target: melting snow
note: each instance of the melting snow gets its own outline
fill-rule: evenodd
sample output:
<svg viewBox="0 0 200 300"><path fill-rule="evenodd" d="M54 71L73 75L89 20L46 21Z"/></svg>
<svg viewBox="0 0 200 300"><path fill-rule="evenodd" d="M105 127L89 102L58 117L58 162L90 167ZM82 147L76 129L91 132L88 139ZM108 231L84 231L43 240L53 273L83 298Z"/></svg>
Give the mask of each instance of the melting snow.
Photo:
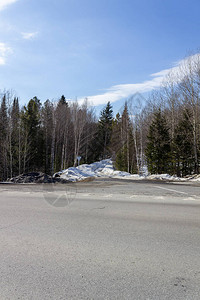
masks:
<svg viewBox="0 0 200 300"><path fill-rule="evenodd" d="M154 180L180 181L200 181L200 175L192 176L186 179L187 178L181 178L167 174L147 175L147 171L143 176L136 174L131 174L127 172L119 171L115 170L111 159L106 159L101 161L92 163L93 164L83 164L77 167L71 167L67 169L54 174L54 177L58 176L64 179L68 180L72 182L81 181L90 178L98 177L111 178L115 178L135 180L147 179Z"/></svg>
<svg viewBox="0 0 200 300"><path fill-rule="evenodd" d="M54 178L56 176L60 176L61 178L66 179L70 181L80 181L86 179L90 177L103 177L124 178L135 178L139 179L144 178L138 175L132 175L129 173L121 171L118 171L114 170L113 164L112 160L108 159L97 162L95 162L91 164L83 164L77 167L71 167L67 169L60 172L54 174Z"/></svg>

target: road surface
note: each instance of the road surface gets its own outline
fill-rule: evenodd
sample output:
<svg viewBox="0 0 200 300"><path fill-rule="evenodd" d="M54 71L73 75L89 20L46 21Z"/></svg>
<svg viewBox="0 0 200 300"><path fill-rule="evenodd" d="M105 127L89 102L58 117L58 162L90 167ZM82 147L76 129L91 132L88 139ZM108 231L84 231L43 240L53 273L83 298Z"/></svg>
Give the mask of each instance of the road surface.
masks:
<svg viewBox="0 0 200 300"><path fill-rule="evenodd" d="M177 184L152 181L105 180L101 179L91 182L62 185L18 185L0 184L0 299L92 299L122 299L157 300L167 299L171 300L200 299L200 186L193 184Z"/></svg>

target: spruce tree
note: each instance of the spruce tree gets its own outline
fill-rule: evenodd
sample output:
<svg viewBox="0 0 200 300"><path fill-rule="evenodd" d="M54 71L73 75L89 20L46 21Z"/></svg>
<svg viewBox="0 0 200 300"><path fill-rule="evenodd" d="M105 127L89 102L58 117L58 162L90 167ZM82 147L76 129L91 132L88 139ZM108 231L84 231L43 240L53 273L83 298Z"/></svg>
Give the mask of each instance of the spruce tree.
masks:
<svg viewBox="0 0 200 300"><path fill-rule="evenodd" d="M193 143L193 131L192 125L190 119L191 115L188 109L186 109L183 113L182 117L179 121L177 128L175 130L175 146L177 158L177 175L180 176L185 176L192 173L195 168L194 152Z"/></svg>
<svg viewBox="0 0 200 300"><path fill-rule="evenodd" d="M43 133L44 143L45 163L44 161L45 169L45 173L51 174L50 166L51 168L51 152L52 138L53 134L52 134L54 129L53 128L53 104L48 100L46 100L43 106L42 111L42 125L43 123L42 129Z"/></svg>
<svg viewBox="0 0 200 300"><path fill-rule="evenodd" d="M108 102L106 106L102 111L98 123L98 127L96 136L92 144L92 146L94 154L94 160L106 158L110 156L109 145L111 140L112 130L113 111L110 102Z"/></svg>
<svg viewBox="0 0 200 300"><path fill-rule="evenodd" d="M12 167L13 175L15 176L19 174L20 170L20 161L19 163L20 157L20 133L20 116L19 103L18 98L15 97L12 104L11 113L11 144L12 150L11 148L12 154Z"/></svg>
<svg viewBox="0 0 200 300"><path fill-rule="evenodd" d="M111 139L109 147L109 149L114 160L115 160L117 154L120 150L122 148L121 137L121 116L118 112L116 116L113 120L112 123L112 132Z"/></svg>
<svg viewBox="0 0 200 300"><path fill-rule="evenodd" d="M165 173L170 173L171 169L170 152L170 142L169 131L166 120L164 114L162 114L160 108L158 111L154 113L154 116L153 121L149 128L149 132L147 136L148 140L146 148L146 156L148 168L148 172L158 174Z"/></svg>
<svg viewBox="0 0 200 300"><path fill-rule="evenodd" d="M44 160L44 153L43 148L44 150L43 143L44 143L40 124L41 124L41 115L40 117L41 109L41 105L40 100L36 97L34 97L34 98L30 100L27 106L28 107L24 107L22 118L24 129L24 137L25 141L24 150L24 172L27 171L43 170Z"/></svg>
<svg viewBox="0 0 200 300"><path fill-rule="evenodd" d="M4 95L1 102L0 111L0 180L6 180L8 176L8 112L6 96Z"/></svg>
<svg viewBox="0 0 200 300"><path fill-rule="evenodd" d="M115 166L117 170L123 171L127 171L127 167L126 154L126 150L124 146L123 148L119 150L116 156L115 162Z"/></svg>
<svg viewBox="0 0 200 300"><path fill-rule="evenodd" d="M134 173L137 171L136 163L136 159L134 145L134 141L133 137L131 124L129 116L127 101L124 106L124 110L123 111L122 116L117 124L118 126L118 136L115 142L118 146L118 150L116 154L115 165L116 169L127 172Z"/></svg>

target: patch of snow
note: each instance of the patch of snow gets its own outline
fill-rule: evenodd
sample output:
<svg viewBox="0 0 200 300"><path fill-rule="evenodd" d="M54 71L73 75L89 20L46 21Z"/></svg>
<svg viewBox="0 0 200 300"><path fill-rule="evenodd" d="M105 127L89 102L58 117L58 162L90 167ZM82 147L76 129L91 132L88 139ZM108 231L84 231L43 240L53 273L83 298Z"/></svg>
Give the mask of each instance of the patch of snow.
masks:
<svg viewBox="0 0 200 300"><path fill-rule="evenodd" d="M194 182L199 182L200 180L200 175L195 174L195 175L188 177L188 180Z"/></svg>
<svg viewBox="0 0 200 300"><path fill-rule="evenodd" d="M156 180L162 180L177 181L181 181L185 179L181 178L180 178L176 176L172 176L168 174L157 174L153 175L149 175L146 177L147 179Z"/></svg>

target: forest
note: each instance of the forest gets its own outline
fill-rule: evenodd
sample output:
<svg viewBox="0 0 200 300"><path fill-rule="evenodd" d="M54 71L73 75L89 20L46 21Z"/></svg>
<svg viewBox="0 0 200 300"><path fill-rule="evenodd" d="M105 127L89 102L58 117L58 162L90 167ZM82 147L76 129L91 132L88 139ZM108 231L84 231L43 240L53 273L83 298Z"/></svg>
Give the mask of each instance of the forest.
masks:
<svg viewBox="0 0 200 300"><path fill-rule="evenodd" d="M116 169L133 173L143 174L146 165L150 174L156 174L167 173L172 175L183 176L199 173L200 157L200 54L196 54L185 59L182 64L170 71L166 76L159 89L154 90L144 101L140 95L135 95L126 100L122 110L114 117L112 106L108 99L108 103L97 118L92 106L88 103L87 99L81 104L77 101L67 101L64 95L57 101L46 100L43 104L36 96L24 106L20 107L18 98L9 91L5 91L1 94L0 103L0 181L5 180L26 172L39 171L52 175L56 172L77 164L77 157L81 155L81 163L90 163L102 159L111 157L114 162Z"/></svg>

